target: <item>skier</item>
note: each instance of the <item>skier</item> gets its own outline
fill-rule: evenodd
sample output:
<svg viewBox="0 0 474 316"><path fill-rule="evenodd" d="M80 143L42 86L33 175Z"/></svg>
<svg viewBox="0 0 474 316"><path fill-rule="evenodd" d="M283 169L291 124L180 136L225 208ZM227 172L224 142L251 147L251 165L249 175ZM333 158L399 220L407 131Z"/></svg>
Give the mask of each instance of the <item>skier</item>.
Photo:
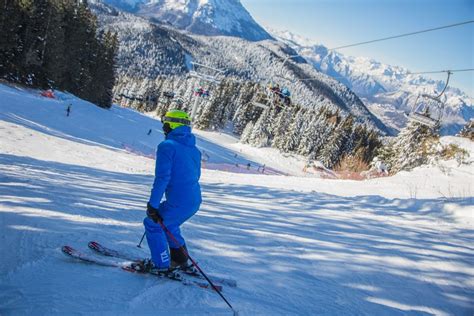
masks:
<svg viewBox="0 0 474 316"><path fill-rule="evenodd" d="M178 110L170 110L162 117L163 129L166 139L157 146L155 177L149 201L147 205L147 216L144 220L145 231L152 258L139 263L138 270L160 274L170 277L179 277L178 271L182 270L188 273L196 273L195 267L189 263L186 255L181 251L180 247L186 248L185 241L180 231L180 226L197 212L201 203L201 192L199 183L201 163L201 154L196 145L195 137L191 132L191 119L186 112ZM174 240L163 230L162 223L180 244L175 244ZM160 202L164 194L167 200Z"/></svg>
<svg viewBox="0 0 474 316"><path fill-rule="evenodd" d="M204 91L202 87L196 87L194 90L194 96L196 96L201 97Z"/></svg>
<svg viewBox="0 0 474 316"><path fill-rule="evenodd" d="M48 89L48 90L43 91L40 95L44 97L51 98L55 99L54 91L52 89Z"/></svg>
<svg viewBox="0 0 474 316"><path fill-rule="evenodd" d="M271 83L269 86L270 90L275 94L279 95L280 93L280 88L279 84L275 84Z"/></svg>
<svg viewBox="0 0 474 316"><path fill-rule="evenodd" d="M283 88L281 91L281 98L283 101L285 105L290 105L291 101L290 99L291 95L290 90L286 88Z"/></svg>
<svg viewBox="0 0 474 316"><path fill-rule="evenodd" d="M69 104L66 111L67 113L67 117L71 116L70 115L71 109L71 104Z"/></svg>

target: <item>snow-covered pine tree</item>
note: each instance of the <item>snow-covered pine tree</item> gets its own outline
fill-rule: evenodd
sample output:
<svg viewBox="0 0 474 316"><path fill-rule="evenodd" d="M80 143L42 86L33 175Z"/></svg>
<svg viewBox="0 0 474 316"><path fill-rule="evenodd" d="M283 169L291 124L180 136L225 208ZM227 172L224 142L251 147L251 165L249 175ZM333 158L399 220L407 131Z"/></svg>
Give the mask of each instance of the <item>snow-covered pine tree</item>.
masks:
<svg viewBox="0 0 474 316"><path fill-rule="evenodd" d="M397 137L393 145L394 147L395 155L391 162L392 170L396 172L403 170L409 170L422 165L428 163L431 147L439 141L439 126L432 128L416 122L410 122L404 129L403 128Z"/></svg>
<svg viewBox="0 0 474 316"><path fill-rule="evenodd" d="M307 157L311 160L315 160L319 157L322 150L326 145L329 140L330 135L334 132L335 128L336 121L334 119L335 114L331 112L327 107L322 107L320 111L319 119L316 121L315 132L308 146L310 150L309 157Z"/></svg>
<svg viewBox="0 0 474 316"><path fill-rule="evenodd" d="M271 112L272 114L272 108L268 107L270 108L265 109L255 124L251 134L248 140L248 143L256 147L265 147L271 144L272 135L270 130L272 117Z"/></svg>
<svg viewBox="0 0 474 316"><path fill-rule="evenodd" d="M468 138L472 141L474 141L474 119L472 119L468 122L467 122L459 133L459 136Z"/></svg>
<svg viewBox="0 0 474 316"><path fill-rule="evenodd" d="M236 107L236 101L238 98L238 94L240 89L239 84L237 81L230 79L223 80L224 86L221 88L224 89L220 102L220 106L219 110L216 114L216 124L218 128L224 128L229 119L230 119L235 111Z"/></svg>
<svg viewBox="0 0 474 316"><path fill-rule="evenodd" d="M304 122L308 117L306 116L307 110L303 108L300 108L289 125L288 128L285 139L284 139L281 150L286 152L290 152L295 150L299 144L301 136L301 128Z"/></svg>
<svg viewBox="0 0 474 316"><path fill-rule="evenodd" d="M308 115L309 119L307 123L302 130L301 135L301 139L298 147L296 150L300 155L306 156L310 154L314 150L315 144L318 139L320 135L322 119L324 121L323 108L322 108L317 111L313 110L308 111Z"/></svg>
<svg viewBox="0 0 474 316"><path fill-rule="evenodd" d="M226 100L227 100L226 94L228 93L226 83L222 82L214 91L211 91L212 95L211 100L205 104L205 106L200 115L197 123L195 126L200 129L214 129L221 128L224 126L220 120L222 116L222 112L225 112L225 108L227 104Z"/></svg>
<svg viewBox="0 0 474 316"><path fill-rule="evenodd" d="M339 123L334 131L329 138L328 141L322 150L318 158L326 167L330 168L334 168L338 163L342 157L344 147L352 132L353 118L348 116Z"/></svg>
<svg viewBox="0 0 474 316"><path fill-rule="evenodd" d="M352 115L348 115L344 120L342 123L342 146L340 154L340 156L342 156L346 154L351 154L353 151L355 147L354 123L354 118Z"/></svg>
<svg viewBox="0 0 474 316"><path fill-rule="evenodd" d="M273 133L272 147L277 148L281 150L283 149L289 127L289 126L293 120L296 113L294 107L284 107L282 111L280 111L274 120L274 125L272 129Z"/></svg>
<svg viewBox="0 0 474 316"><path fill-rule="evenodd" d="M237 104L235 112L232 119L233 123L233 132L238 135L242 134L244 129L248 124L251 121L255 123L263 111L261 108L256 107L250 102L256 92L256 83L247 82L243 84L240 90L240 95L236 102Z"/></svg>
<svg viewBox="0 0 474 316"><path fill-rule="evenodd" d="M247 125L244 129L241 135L240 142L243 143L249 143L249 140L255 125L252 121L249 121Z"/></svg>

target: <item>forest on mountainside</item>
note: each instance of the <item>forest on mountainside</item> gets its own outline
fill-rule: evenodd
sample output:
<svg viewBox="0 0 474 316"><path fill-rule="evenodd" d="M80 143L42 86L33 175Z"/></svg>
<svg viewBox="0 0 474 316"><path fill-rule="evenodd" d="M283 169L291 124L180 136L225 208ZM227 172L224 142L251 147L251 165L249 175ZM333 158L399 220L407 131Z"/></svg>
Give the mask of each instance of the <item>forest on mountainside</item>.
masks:
<svg viewBox="0 0 474 316"><path fill-rule="evenodd" d="M116 34L109 31L99 31L96 17L90 10L86 1L60 0L6 0L0 11L0 78L34 87L46 89L55 89L67 91L102 107L111 107L112 91L115 81L115 60L119 43Z"/></svg>

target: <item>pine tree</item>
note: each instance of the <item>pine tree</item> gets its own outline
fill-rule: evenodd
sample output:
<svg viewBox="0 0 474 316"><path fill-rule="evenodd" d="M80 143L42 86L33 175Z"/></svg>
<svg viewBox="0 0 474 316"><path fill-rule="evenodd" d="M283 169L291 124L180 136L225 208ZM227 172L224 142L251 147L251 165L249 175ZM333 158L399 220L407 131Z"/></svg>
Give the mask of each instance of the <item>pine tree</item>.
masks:
<svg viewBox="0 0 474 316"><path fill-rule="evenodd" d="M314 148L314 144L319 135L318 130L320 122L322 118L321 114L313 110L308 112L309 116L309 119L306 124L302 127L301 139L300 143L296 150L300 154L304 156L308 155Z"/></svg>
<svg viewBox="0 0 474 316"><path fill-rule="evenodd" d="M468 122L467 122L459 133L459 136L468 138L472 141L474 141L474 119L472 119Z"/></svg>
<svg viewBox="0 0 474 316"><path fill-rule="evenodd" d="M65 52L67 48L65 45L65 36L64 29L66 26L66 7L63 1L59 0L50 0L51 6L51 13L48 18L47 29L45 37L44 55L43 58L42 68L48 81L48 87L52 87L60 89L64 89L63 85L68 68L67 61L65 57Z"/></svg>
<svg viewBox="0 0 474 316"><path fill-rule="evenodd" d="M256 147L264 147L269 145L271 141L271 132L269 128L271 124L271 108L266 108L255 124L251 134L248 140L248 143Z"/></svg>
<svg viewBox="0 0 474 316"><path fill-rule="evenodd" d="M214 93L210 101L206 103L206 104L200 115L198 120L195 126L200 129L209 129L207 128L215 129L220 126L217 118L219 113L222 111L222 105L224 101L224 97L226 92L222 84Z"/></svg>
<svg viewBox="0 0 474 316"><path fill-rule="evenodd" d="M334 168L339 162L342 157L344 147L349 137L350 137L353 121L352 117L349 116L342 121L340 123L329 138L327 142L319 155L319 159L326 167L330 168Z"/></svg>
<svg viewBox="0 0 474 316"><path fill-rule="evenodd" d="M301 132L301 128L304 122L307 118L305 109L300 109L296 114L292 121L288 127L288 131L282 145L282 150L286 152L290 152L295 150L298 146L300 142Z"/></svg>
<svg viewBox="0 0 474 316"><path fill-rule="evenodd" d="M256 85L253 83L247 82L249 83L244 83L240 89L241 93L239 97L236 102L237 103L237 107L233 116L232 120L234 125L233 130L234 134L240 135L251 120L254 124L263 112L261 108L256 107L250 102L255 94Z"/></svg>
<svg viewBox="0 0 474 316"><path fill-rule="evenodd" d="M422 124L415 122L410 122L398 135L393 145L395 154L391 162L393 172L394 171L409 170L427 163L429 156L429 148L431 145L439 140L439 127L435 128L431 128Z"/></svg>
<svg viewBox="0 0 474 316"><path fill-rule="evenodd" d="M21 65L25 48L25 34L29 20L26 8L32 5L31 2L26 1L21 3L15 0L5 0L1 6L0 15L0 77L6 78L8 80L17 81L24 76Z"/></svg>
<svg viewBox="0 0 474 316"><path fill-rule="evenodd" d="M251 120L244 129L241 135L240 142L245 143L249 143L250 137L254 128L254 124Z"/></svg>
<svg viewBox="0 0 474 316"><path fill-rule="evenodd" d="M273 134L272 146L277 148L281 150L283 149L285 144L286 138L290 125L293 120L295 115L295 111L293 107L285 107L277 116L274 121Z"/></svg>
<svg viewBox="0 0 474 316"><path fill-rule="evenodd" d="M330 135L334 132L335 128L335 119L331 119L335 116L325 107L321 109L319 118L316 122L315 131L314 135L310 142L309 149L310 151L309 156L309 160L316 160L321 154L322 150L328 142Z"/></svg>

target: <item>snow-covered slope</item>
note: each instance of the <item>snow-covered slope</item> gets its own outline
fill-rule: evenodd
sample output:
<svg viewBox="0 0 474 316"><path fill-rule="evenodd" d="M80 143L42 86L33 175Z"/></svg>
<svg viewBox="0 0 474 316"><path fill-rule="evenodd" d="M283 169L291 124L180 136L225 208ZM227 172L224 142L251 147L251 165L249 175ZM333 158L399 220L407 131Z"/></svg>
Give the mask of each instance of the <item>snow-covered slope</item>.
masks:
<svg viewBox="0 0 474 316"><path fill-rule="evenodd" d="M313 43L309 40L287 31L281 32L272 30L272 34L279 39L288 44L315 66L316 69L332 77L345 84L360 97L373 113L377 115L386 125L398 130L406 125L407 119L405 114L410 112L418 95L424 93L435 95L444 88L445 82L433 80L424 76L410 74L409 70L402 67L387 65L366 57L350 57L334 51L329 51L325 46ZM474 100L460 89L449 86L443 96L446 106L443 121L443 133L448 134L456 134L470 119L474 118Z"/></svg>
<svg viewBox="0 0 474 316"><path fill-rule="evenodd" d="M271 175L241 174L203 168L202 181L204 202L199 213L182 227L189 249L205 271L230 276L238 280L238 288L225 288L223 292L240 315L389 315L415 314L444 315L471 315L473 310L474 281L473 214L473 165L459 167L449 164L442 168L420 168L411 173L402 173L394 177L358 182ZM154 161L145 157L162 138L159 121L131 110L114 106L108 111L60 92L56 100L39 97L38 92L0 85L0 315L65 315L78 314L137 315L231 315L226 306L215 293L150 277L131 274L116 269L79 263L61 254L60 247L67 243L87 252L86 243L93 239L143 257L148 255L148 250L135 247L144 231L141 222L153 177ZM233 144L226 135L204 133L199 136L199 145L217 165L239 158L241 164L274 161L276 170L286 158L276 153ZM287 171L300 169L301 165L286 165ZM67 118L65 110L72 103L71 115Z"/></svg>
<svg viewBox="0 0 474 316"><path fill-rule="evenodd" d="M181 29L197 34L214 36L215 35L222 35L240 37L252 41L257 41L272 38L260 25L258 25L248 12L238 0L128 0L104 0L105 3L109 4L138 15L150 18L156 22L163 23L167 23Z"/></svg>

